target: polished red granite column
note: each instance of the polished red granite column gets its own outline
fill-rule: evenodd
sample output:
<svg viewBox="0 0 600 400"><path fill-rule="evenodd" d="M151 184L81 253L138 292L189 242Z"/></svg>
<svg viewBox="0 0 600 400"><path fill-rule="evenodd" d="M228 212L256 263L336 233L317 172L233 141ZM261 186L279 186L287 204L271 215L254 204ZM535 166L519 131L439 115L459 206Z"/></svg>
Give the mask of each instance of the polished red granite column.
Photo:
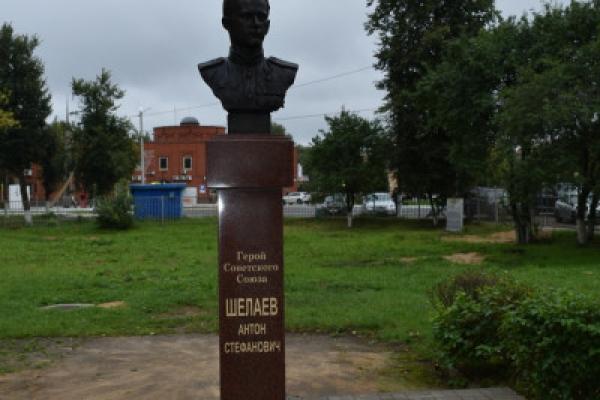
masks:
<svg viewBox="0 0 600 400"><path fill-rule="evenodd" d="M285 400L285 349L283 276L284 268L283 251L282 188L293 184L293 141L287 137L280 136L244 134L217 137L207 144L207 176L208 186L219 191L219 311L221 400Z"/></svg>

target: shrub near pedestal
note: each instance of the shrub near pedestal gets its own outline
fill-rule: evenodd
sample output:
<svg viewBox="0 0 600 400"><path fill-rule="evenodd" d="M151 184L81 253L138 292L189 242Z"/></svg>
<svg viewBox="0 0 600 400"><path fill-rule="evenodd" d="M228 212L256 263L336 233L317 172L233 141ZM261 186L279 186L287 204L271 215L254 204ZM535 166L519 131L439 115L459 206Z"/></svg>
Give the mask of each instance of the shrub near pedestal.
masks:
<svg viewBox="0 0 600 400"><path fill-rule="evenodd" d="M464 291L459 290L453 303L439 308L434 324L434 337L439 347L443 366L448 370L457 370L471 377L481 377L512 378L519 389L532 400L600 400L600 302L569 293L557 294L544 291L533 292L524 287L502 280L492 284L487 284L476 290Z"/></svg>
<svg viewBox="0 0 600 400"><path fill-rule="evenodd" d="M438 313L434 322L434 337L442 353L441 361L444 367L449 370L456 369L470 376L503 376L510 361L505 352L503 340L498 334L506 314L530 295L530 289L507 279L483 273L467 272L438 285L434 296L439 299L437 307ZM449 288L456 293L447 293Z"/></svg>
<svg viewBox="0 0 600 400"><path fill-rule="evenodd" d="M600 400L600 302L569 293L557 294L545 293L524 301L520 306L506 314L500 332L507 353L516 372L516 378L519 385L536 399L553 400Z"/></svg>

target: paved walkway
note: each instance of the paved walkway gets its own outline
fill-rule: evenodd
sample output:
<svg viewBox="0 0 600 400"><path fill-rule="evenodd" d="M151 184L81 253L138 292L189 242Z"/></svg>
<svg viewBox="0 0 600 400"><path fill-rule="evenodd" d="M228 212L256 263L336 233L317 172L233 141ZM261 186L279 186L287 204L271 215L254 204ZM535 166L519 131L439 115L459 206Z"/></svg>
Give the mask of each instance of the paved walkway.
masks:
<svg viewBox="0 0 600 400"><path fill-rule="evenodd" d="M392 393L373 395L349 396L331 396L319 399L322 400L525 400L525 398L518 395L512 390L504 388L493 388L491 389L476 389L466 390L436 391L402 393L390 394ZM301 400L292 398L288 400Z"/></svg>

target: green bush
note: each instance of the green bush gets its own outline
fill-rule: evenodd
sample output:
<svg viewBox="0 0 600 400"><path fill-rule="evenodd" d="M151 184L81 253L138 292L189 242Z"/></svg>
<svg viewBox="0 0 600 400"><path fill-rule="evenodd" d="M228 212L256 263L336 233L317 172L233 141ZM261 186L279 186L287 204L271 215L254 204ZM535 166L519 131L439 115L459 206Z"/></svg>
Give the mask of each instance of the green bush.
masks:
<svg viewBox="0 0 600 400"><path fill-rule="evenodd" d="M478 280L482 285L478 287L467 285L468 290L458 289L452 302L448 307L440 307L434 321L433 334L442 354L441 360L444 367L450 370L457 369L468 375L475 375L479 377L487 375L497 375L506 369L510 361L505 351L503 340L498 334L506 314L515 308L522 301L530 296L530 289L506 279L488 277L488 281L484 279ZM466 282L461 277L457 282Z"/></svg>
<svg viewBox="0 0 600 400"><path fill-rule="evenodd" d="M466 281L464 276L435 287L433 292L446 299L454 298L443 305L437 307L437 315L434 320L434 337L441 351L440 361L447 371L459 371L471 377L493 376L497 378L512 378L519 387L528 394L530 399L551 400L600 400L600 303L572 294L554 294L532 290L505 279L489 280L479 277ZM438 304L444 304L438 297Z"/></svg>
<svg viewBox="0 0 600 400"><path fill-rule="evenodd" d="M125 230L131 228L134 222L132 212L132 199L127 186L125 185L117 185L114 195L102 197L97 200L96 212L97 214L97 222L100 228L105 229L116 229Z"/></svg>
<svg viewBox="0 0 600 400"><path fill-rule="evenodd" d="M572 294L545 294L527 300L506 314L500 332L507 352L516 372L517 383L534 398L548 400L600 400L600 303Z"/></svg>
<svg viewBox="0 0 600 400"><path fill-rule="evenodd" d="M437 310L442 311L452 305L460 292L475 300L478 299L480 290L485 287L495 286L502 280L499 276L481 271L466 271L451 278L443 281L435 285L430 292L430 299L432 304Z"/></svg>

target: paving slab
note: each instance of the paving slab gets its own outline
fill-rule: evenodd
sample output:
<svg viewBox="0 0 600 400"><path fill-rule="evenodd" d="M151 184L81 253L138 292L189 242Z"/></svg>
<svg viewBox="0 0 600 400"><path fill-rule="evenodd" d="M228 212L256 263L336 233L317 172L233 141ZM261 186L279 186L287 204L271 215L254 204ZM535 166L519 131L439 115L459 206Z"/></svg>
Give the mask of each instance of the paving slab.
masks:
<svg viewBox="0 0 600 400"><path fill-rule="evenodd" d="M443 390L397 393L373 394L369 395L349 396L328 396L317 399L310 399L290 398L287 400L527 400L512 390L507 388L490 388L488 389Z"/></svg>
<svg viewBox="0 0 600 400"><path fill-rule="evenodd" d="M194 399L219 400L218 357L218 337L214 335L174 335L118 338L93 338L74 343L68 340L55 349L58 355L44 354L48 359L43 368L35 368L11 374L0 375L0 400L189 400ZM288 360L287 371L287 388L289 400L525 400L506 388L449 391L437 390L402 392L407 387L400 382L392 386L385 384L390 393L377 393L381 389L378 383L379 371L385 369L388 361L393 354L389 348L348 337L334 338L324 335L289 335L286 339Z"/></svg>

